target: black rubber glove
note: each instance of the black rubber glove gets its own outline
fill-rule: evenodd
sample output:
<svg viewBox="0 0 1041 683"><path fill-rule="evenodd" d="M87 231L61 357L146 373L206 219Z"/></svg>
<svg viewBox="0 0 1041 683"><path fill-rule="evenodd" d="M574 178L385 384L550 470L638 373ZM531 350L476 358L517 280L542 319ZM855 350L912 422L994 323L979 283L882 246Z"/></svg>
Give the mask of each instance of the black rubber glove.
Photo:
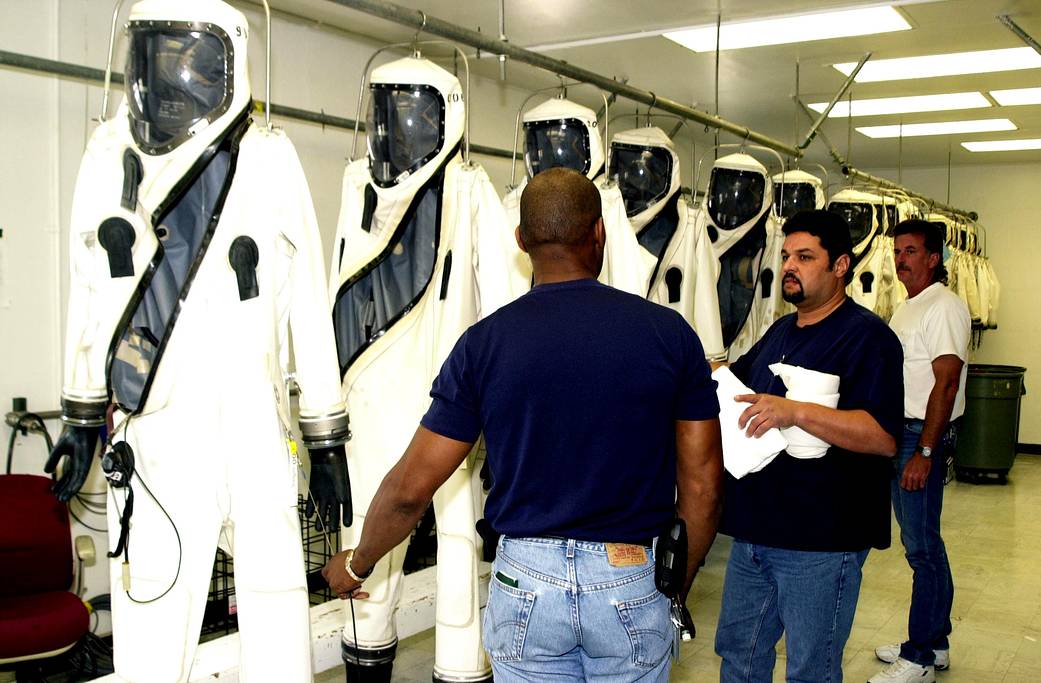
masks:
<svg viewBox="0 0 1041 683"><path fill-rule="evenodd" d="M60 501L67 502L78 493L86 479L91 467L101 429L100 427L87 427L67 425L53 448L43 470L49 474L53 474L63 457L68 456L61 475L52 487L52 490Z"/></svg>
<svg viewBox="0 0 1041 683"><path fill-rule="evenodd" d="M339 445L334 447L309 449L311 465L309 484L309 494L305 508L305 514L308 519L317 511L318 515L314 524L319 531L325 528L334 529L340 525L342 508L342 525L350 527L353 521L353 513L350 484L344 445Z"/></svg>

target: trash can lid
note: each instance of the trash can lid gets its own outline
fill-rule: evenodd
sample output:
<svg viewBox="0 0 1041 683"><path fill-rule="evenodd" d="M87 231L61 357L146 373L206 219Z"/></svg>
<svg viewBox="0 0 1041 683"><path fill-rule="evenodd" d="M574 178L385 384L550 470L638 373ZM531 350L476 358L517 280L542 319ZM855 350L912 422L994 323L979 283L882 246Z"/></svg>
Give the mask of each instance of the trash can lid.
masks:
<svg viewBox="0 0 1041 683"><path fill-rule="evenodd" d="M1014 375L1019 376L1025 374L1026 368L1022 366L1001 365L993 364L976 364L974 363L969 365L968 370L969 374L980 375L1003 376Z"/></svg>

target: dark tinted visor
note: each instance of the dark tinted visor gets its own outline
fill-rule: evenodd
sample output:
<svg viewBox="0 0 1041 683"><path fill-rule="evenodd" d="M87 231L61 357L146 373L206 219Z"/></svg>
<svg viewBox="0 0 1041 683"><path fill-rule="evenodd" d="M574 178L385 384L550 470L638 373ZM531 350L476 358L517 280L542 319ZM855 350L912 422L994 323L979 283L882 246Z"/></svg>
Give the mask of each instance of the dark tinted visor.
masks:
<svg viewBox="0 0 1041 683"><path fill-rule="evenodd" d="M873 225L874 211L874 206L866 203L838 202L830 202L828 210L843 217L849 226L851 239L854 246L860 244L870 233Z"/></svg>
<svg viewBox="0 0 1041 683"><path fill-rule="evenodd" d="M201 122L210 123L228 110L232 97L233 48L225 32L213 25L200 26L184 22L148 22L130 22L129 41L125 86L131 114L131 133L143 152L154 154L164 153L176 147L201 129Z"/></svg>
<svg viewBox="0 0 1041 683"><path fill-rule="evenodd" d="M758 172L723 168L713 168L709 184L708 211L714 222L720 229L734 229L746 223L760 213L764 200L766 178Z"/></svg>
<svg viewBox="0 0 1041 683"><path fill-rule="evenodd" d="M640 213L664 197L671 187L673 160L669 150L659 147L647 147L613 142L609 174L617 183L625 204L627 216L631 217Z"/></svg>
<svg viewBox="0 0 1041 683"><path fill-rule="evenodd" d="M774 197L775 213L785 219L799 211L816 209L816 188L812 183L793 182L775 183L775 190L779 188Z"/></svg>
<svg viewBox="0 0 1041 683"><path fill-rule="evenodd" d="M896 206L892 205L885 205L885 212L887 220L885 233L887 236L891 236L897 222L899 222L898 214Z"/></svg>
<svg viewBox="0 0 1041 683"><path fill-rule="evenodd" d="M443 147L445 106L443 97L437 89L429 85L389 84L372 84L370 100L366 121L366 127L370 169L374 181L381 187L389 187L402 181L437 155Z"/></svg>
<svg viewBox="0 0 1041 683"><path fill-rule="evenodd" d="M530 178L547 169L558 167L567 167L588 175L591 162L589 134L584 124L578 119L565 119L529 122L524 124L525 138L525 160Z"/></svg>

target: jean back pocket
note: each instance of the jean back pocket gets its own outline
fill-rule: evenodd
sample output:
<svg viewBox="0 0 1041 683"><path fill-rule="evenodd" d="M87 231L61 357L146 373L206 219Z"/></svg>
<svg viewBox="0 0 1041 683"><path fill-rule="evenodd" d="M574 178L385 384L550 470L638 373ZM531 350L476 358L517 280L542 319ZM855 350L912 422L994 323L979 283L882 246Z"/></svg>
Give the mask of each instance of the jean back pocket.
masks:
<svg viewBox="0 0 1041 683"><path fill-rule="evenodd" d="M658 665L669 652L672 642L672 632L673 626L669 618L669 608L668 599L656 590L654 593L645 597L618 603L616 607L618 614L631 642L633 663L638 667L652 668Z"/></svg>
<svg viewBox="0 0 1041 683"><path fill-rule="evenodd" d="M483 624L483 635L484 645L490 657L497 662L519 661L522 656L525 639L535 600L535 593L507 585L494 576L491 581L488 601Z"/></svg>

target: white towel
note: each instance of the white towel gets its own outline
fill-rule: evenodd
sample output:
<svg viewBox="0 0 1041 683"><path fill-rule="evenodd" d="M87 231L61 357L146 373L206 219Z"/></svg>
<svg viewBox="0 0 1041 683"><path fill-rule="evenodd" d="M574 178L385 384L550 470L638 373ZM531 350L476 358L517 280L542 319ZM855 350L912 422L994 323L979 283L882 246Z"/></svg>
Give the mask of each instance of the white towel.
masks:
<svg viewBox="0 0 1041 683"><path fill-rule="evenodd" d="M717 381L717 395L720 405L720 423L725 468L736 478L740 478L751 472L759 471L773 460L779 452L788 445L779 429L772 428L759 438L748 437L738 425L738 419L749 404L736 402L733 396L756 393L741 383L727 367L721 366L712 373L712 377Z"/></svg>
<svg viewBox="0 0 1041 683"><path fill-rule="evenodd" d="M776 376L780 376L787 389L786 398L793 400L818 404L833 408L837 407L840 396L838 392L840 379L837 375L824 373L782 363L774 363L769 366ZM801 428L793 426L780 430L788 443L787 453L793 457L806 459L823 457L830 446L826 441L810 434Z"/></svg>
<svg viewBox="0 0 1041 683"><path fill-rule="evenodd" d="M825 373L783 363L774 363L768 366L775 375L780 376L786 387L790 390L802 393L831 394L839 393L840 377L833 374Z"/></svg>

